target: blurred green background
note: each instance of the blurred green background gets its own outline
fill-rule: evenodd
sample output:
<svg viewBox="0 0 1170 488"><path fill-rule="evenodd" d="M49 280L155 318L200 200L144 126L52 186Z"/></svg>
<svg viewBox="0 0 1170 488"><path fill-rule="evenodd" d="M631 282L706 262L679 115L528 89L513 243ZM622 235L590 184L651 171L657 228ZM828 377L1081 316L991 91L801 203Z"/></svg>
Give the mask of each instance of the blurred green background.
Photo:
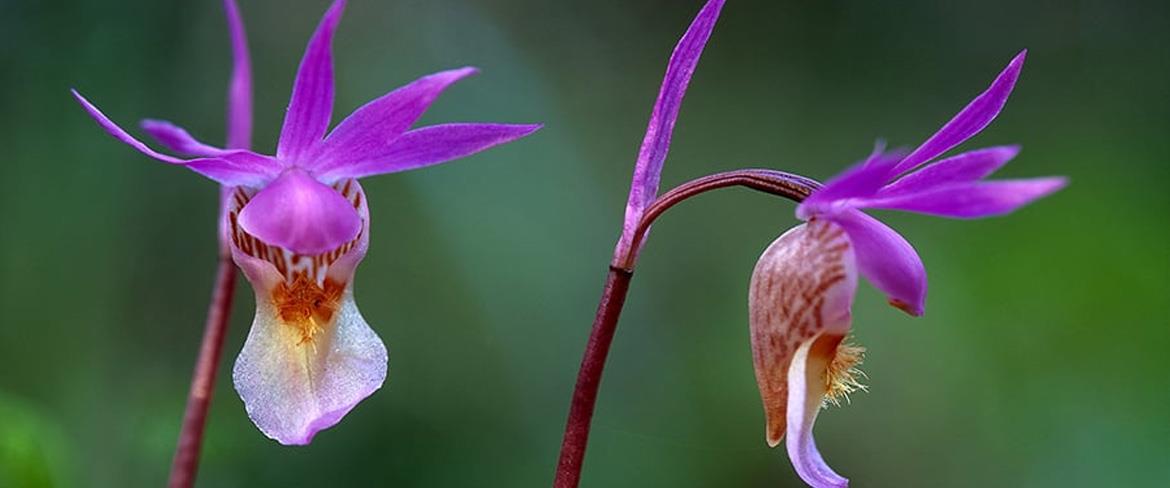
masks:
<svg viewBox="0 0 1170 488"><path fill-rule="evenodd" d="M914 320L889 307L870 285L862 285L855 312L856 339L868 348L869 391L821 415L816 436L828 462L859 486L1170 486L1170 143L1170 3L1160 1L912 2L729 0L691 86L663 177L665 186L719 170L761 165L826 178L869 152L875 136L897 145L917 145L982 89L1020 48L1031 50L1020 84L1000 119L965 148L1021 142L1025 149L1001 176L1070 175L1071 187L1008 218L963 222L903 214L880 215L916 245L932 280L927 315ZM306 448L280 447L252 427L230 382L230 369L254 311L249 287L240 286L204 448L200 486L546 486L550 483L575 373L619 226L632 165L669 52L702 1L353 0L336 40L337 116L424 73L472 63L484 73L449 90L423 120L542 121L547 127L529 139L452 164L367 180L374 238L355 285L363 313L392 350L388 385ZM144 116L175 120L208 142L221 143L229 47L219 1L0 0L0 164L5 178L0 207L0 486L161 486L169 468L213 276L216 187L192 173L149 160L101 132L67 94L75 86L128 128ZM583 482L590 487L801 486L781 449L767 449L748 345L746 286L759 251L794 222L792 203L740 189L710 194L676 208L656 225L637 272L603 385ZM257 150L272 151L301 49L328 2L324 0L246 0L242 2L255 66Z"/></svg>

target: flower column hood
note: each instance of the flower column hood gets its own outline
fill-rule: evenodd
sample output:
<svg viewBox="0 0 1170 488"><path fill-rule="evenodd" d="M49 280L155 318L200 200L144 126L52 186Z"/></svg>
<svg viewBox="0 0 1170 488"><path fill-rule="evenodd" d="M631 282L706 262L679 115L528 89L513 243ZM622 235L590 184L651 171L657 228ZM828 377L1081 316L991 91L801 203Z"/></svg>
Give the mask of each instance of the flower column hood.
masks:
<svg viewBox="0 0 1170 488"><path fill-rule="evenodd" d="M360 401L382 386L387 373L387 349L359 312L353 296L353 275L369 246L370 222L366 196L357 178L424 167L463 157L532 134L540 126L484 123L445 124L409 129L446 87L477 72L470 66L425 76L362 106L329 131L334 98L332 39L346 3L338 0L327 11L309 42L298 71L274 157L240 149L222 149L199 142L181 128L165 121L145 120L141 127L170 149L194 157L181 158L159 153L124 131L75 90L74 96L96 121L114 137L155 159L189 168L227 187L223 219L233 258L253 286L257 304L253 325L233 370L234 383L250 417L262 432L283 444L308 444L316 433L335 424ZM242 51L242 25L237 16L231 18L237 61Z"/></svg>

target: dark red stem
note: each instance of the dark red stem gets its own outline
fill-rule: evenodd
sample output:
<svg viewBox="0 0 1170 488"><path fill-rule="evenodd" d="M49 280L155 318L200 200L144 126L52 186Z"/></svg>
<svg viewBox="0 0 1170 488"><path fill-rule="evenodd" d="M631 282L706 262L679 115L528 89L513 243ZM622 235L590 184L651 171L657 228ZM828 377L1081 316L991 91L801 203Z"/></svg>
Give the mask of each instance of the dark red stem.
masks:
<svg viewBox="0 0 1170 488"><path fill-rule="evenodd" d="M736 186L740 186L787 198L799 203L821 185L817 181L801 176L773 170L761 169L743 169L705 176L682 184L661 195L647 207L635 231L630 248L623 256L615 256L615 263L618 267L632 271L640 248L653 222L661 215L673 206L694 196L717 189Z"/></svg>
<svg viewBox="0 0 1170 488"><path fill-rule="evenodd" d="M605 284L579 371L560 452L554 488L578 488L595 405L605 364L630 284L639 249L653 221L673 206L687 199L715 189L741 186L780 196L799 202L821 186L814 180L773 170L749 169L715 174L687 182L663 194L648 207L640 219L629 248L616 250Z"/></svg>
<svg viewBox="0 0 1170 488"><path fill-rule="evenodd" d="M231 307L236 278L236 270L230 256L221 254L201 345L193 376L180 434L171 470L168 486L172 488L189 488L193 486L196 475L206 421L212 395Z"/></svg>
<svg viewBox="0 0 1170 488"><path fill-rule="evenodd" d="M610 266L602 295L579 371L562 445L554 487L569 488L578 486L582 464L602 373L615 331L618 318L622 310L633 272Z"/></svg>

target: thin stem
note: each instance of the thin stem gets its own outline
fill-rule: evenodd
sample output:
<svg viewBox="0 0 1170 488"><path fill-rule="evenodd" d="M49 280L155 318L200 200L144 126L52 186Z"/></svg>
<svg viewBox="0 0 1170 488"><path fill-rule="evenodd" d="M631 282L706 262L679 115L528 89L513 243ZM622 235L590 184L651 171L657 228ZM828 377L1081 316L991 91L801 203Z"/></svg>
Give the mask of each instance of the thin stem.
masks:
<svg viewBox="0 0 1170 488"><path fill-rule="evenodd" d="M579 372L563 440L555 484L556 488L569 488L578 486L581 470L581 463L587 443L602 371L616 329L615 325L622 310L632 276L632 272L612 267L609 271Z"/></svg>
<svg viewBox="0 0 1170 488"><path fill-rule="evenodd" d="M193 376L180 434L171 470L168 486L172 488L190 488L194 484L208 411L211 400L232 302L237 272L229 254L221 253L201 345Z"/></svg>
<svg viewBox="0 0 1170 488"><path fill-rule="evenodd" d="M168 486L172 488L189 488L194 486L206 423L231 309L236 279L236 270L229 247L226 208L232 191L232 187L220 186L219 198L218 227L219 262L201 345L194 371L183 421L171 469ZM253 90L250 61L245 30L238 3L234 0L224 0L223 4L227 19L233 62L227 97L226 146L231 149L250 149L252 132Z"/></svg>
<svg viewBox="0 0 1170 488"><path fill-rule="evenodd" d="M690 181L672 189L659 197L647 207L635 231L629 251L623 256L615 256L615 262L620 268L632 271L640 248L653 222L668 209L694 196L717 189L737 186L741 186L790 199L798 203L821 186L819 182L805 177L784 172L764 169L744 169L713 174Z"/></svg>
<svg viewBox="0 0 1170 488"><path fill-rule="evenodd" d="M715 174L687 182L663 194L648 207L640 219L629 249L617 251L610 268L579 371L560 452L554 488L578 488L583 461L602 375L621 311L624 305L638 254L637 250L645 239L651 224L669 209L687 199L715 189L741 186L784 197L799 202L821 186L816 181L796 175L770 170L748 169Z"/></svg>

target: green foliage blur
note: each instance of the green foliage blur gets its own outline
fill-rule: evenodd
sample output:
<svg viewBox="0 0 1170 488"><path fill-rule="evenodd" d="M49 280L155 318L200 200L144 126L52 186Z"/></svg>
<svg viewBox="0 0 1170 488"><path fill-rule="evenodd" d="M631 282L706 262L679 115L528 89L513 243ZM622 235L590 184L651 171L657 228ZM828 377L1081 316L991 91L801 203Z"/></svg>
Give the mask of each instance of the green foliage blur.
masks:
<svg viewBox="0 0 1170 488"><path fill-rule="evenodd" d="M1009 217L967 222L889 212L879 215L913 242L927 265L931 288L925 317L913 319L888 306L870 285L862 285L855 312L856 339L870 350L864 365L870 391L821 414L816 438L828 462L858 486L1170 486L1170 138L1170 3L1162 1L910 2L729 0L686 99L662 180L666 186L720 170L763 166L827 178L868 153L876 136L896 146L918 144L983 89L1018 50L1031 49L1020 83L1000 119L965 148L1021 142L1025 149L1000 177L1069 175L1071 187ZM484 72L448 91L423 121L544 122L547 127L531 138L451 164L367 180L373 239L356 279L357 302L391 350L388 384L307 448L277 446L251 425L229 379L253 312L250 289L240 286L211 414L198 485L206 487L303 486L545 486L550 485L571 389L624 207L632 165L669 52L703 1L352 0L336 40L337 116L422 74L465 64ZM192 173L149 160L101 132L67 94L75 86L127 128L145 116L174 120L208 142L222 143L229 48L219 0L0 0L0 417L0 487L138 487L165 483L214 273L216 186ZM608 365L583 480L587 487L801 486L782 449L767 449L748 345L746 290L757 255L794 221L791 202L732 189L687 202L660 220L645 248ZM256 148L272 151L299 56L327 0L242 0L256 77Z"/></svg>

